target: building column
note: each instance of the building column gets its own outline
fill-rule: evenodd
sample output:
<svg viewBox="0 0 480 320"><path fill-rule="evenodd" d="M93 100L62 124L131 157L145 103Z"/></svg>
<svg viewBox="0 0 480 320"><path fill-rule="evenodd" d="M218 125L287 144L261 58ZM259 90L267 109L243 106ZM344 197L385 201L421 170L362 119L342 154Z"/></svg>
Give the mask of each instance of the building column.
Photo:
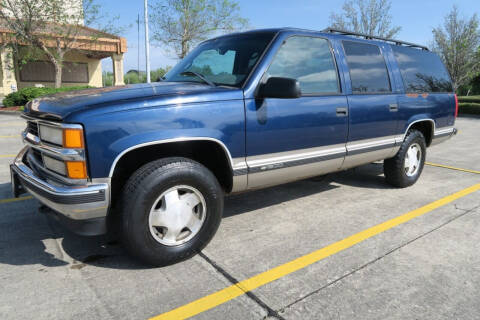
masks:
<svg viewBox="0 0 480 320"><path fill-rule="evenodd" d="M114 82L114 86L120 86L125 84L124 81L124 71L123 58L123 54L113 54L112 57L113 66Z"/></svg>
<svg viewBox="0 0 480 320"><path fill-rule="evenodd" d="M6 95L13 92L17 92L17 83L15 75L15 67L13 56L13 49L6 47L1 50L0 54L2 73L3 76L2 79L3 92L0 92Z"/></svg>

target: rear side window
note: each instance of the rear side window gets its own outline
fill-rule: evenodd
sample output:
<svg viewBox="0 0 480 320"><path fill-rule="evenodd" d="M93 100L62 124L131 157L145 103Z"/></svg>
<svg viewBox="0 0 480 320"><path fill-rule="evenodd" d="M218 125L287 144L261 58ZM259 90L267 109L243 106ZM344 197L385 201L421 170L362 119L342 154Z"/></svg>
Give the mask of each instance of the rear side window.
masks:
<svg viewBox="0 0 480 320"><path fill-rule="evenodd" d="M340 91L337 72L334 59L327 39L301 36L294 36L287 39L277 53L267 73L267 77L285 77L299 80L302 94L318 94L337 93Z"/></svg>
<svg viewBox="0 0 480 320"><path fill-rule="evenodd" d="M406 90L408 92L452 92L453 90L449 75L445 67L438 56L434 53L428 51L398 46L392 46L393 51L401 72Z"/></svg>
<svg viewBox="0 0 480 320"><path fill-rule="evenodd" d="M369 44L349 41L344 41L343 44L347 61L349 67L353 93L361 94L364 93L380 93L391 92L390 82L384 58L378 46Z"/></svg>

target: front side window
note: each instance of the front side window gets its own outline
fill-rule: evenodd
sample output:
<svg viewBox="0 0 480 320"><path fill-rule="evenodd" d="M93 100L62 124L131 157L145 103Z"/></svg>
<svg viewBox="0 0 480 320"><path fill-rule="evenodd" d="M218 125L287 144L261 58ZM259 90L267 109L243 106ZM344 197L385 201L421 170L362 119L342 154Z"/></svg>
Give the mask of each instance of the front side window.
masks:
<svg viewBox="0 0 480 320"><path fill-rule="evenodd" d="M344 41L343 44L347 61L349 67L353 93L359 94L366 93L378 93L391 92L391 88L388 73L383 55L382 55L378 46L364 43L349 41Z"/></svg>
<svg viewBox="0 0 480 320"><path fill-rule="evenodd" d="M334 60L327 39L301 36L295 36L287 39L277 53L267 73L266 77L283 77L297 79L300 84L302 94L317 94L338 93L340 90L338 82L338 76Z"/></svg>
<svg viewBox="0 0 480 320"><path fill-rule="evenodd" d="M392 46L393 51L401 72L404 82L406 88L406 92L410 93L427 92L453 92L453 89L449 75L445 67L438 56L433 52L412 48L397 46Z"/></svg>
<svg viewBox="0 0 480 320"><path fill-rule="evenodd" d="M199 74L207 79L217 85L224 85L240 87L244 82L268 45L274 36L274 33L252 33L218 38L202 43L181 61L169 72L165 75L165 81L186 82L196 82L203 83L202 79L192 74L192 72Z"/></svg>

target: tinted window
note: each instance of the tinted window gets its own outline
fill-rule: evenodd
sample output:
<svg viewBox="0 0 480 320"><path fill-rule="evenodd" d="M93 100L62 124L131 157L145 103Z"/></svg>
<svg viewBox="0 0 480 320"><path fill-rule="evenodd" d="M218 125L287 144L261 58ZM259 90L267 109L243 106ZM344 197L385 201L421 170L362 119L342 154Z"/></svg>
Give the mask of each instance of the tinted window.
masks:
<svg viewBox="0 0 480 320"><path fill-rule="evenodd" d="M184 74L187 71L193 71L201 74L216 84L222 85L241 86L252 70L254 66L273 37L274 33L251 33L249 34L222 37L205 42L201 44L190 53L171 70L165 77L165 81L194 82L202 82L202 80L192 75Z"/></svg>
<svg viewBox="0 0 480 320"><path fill-rule="evenodd" d="M334 93L339 92L338 77L335 65L328 41L326 39L296 36L288 38L277 53L268 71L267 76L272 77L283 77L298 79L303 94Z"/></svg>
<svg viewBox="0 0 480 320"><path fill-rule="evenodd" d="M21 81L30 82L55 82L55 71L54 66L51 62L43 61L29 61L20 68L19 72ZM89 83L88 63L80 63L64 62L63 65L62 82L69 83Z"/></svg>
<svg viewBox="0 0 480 320"><path fill-rule="evenodd" d="M400 69L407 92L452 92L453 90L449 75L445 67L437 55L428 51L398 46L392 46L396 59Z"/></svg>
<svg viewBox="0 0 480 320"><path fill-rule="evenodd" d="M384 58L383 57L378 46L363 43L344 41L343 44L350 72L353 93L375 93L390 92L391 90L389 78Z"/></svg>

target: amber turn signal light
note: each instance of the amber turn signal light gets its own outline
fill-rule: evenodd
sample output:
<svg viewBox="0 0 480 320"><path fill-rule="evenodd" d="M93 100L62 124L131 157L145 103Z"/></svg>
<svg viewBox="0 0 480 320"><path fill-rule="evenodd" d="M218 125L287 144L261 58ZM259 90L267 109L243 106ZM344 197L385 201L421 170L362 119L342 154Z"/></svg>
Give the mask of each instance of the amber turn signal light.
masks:
<svg viewBox="0 0 480 320"><path fill-rule="evenodd" d="M63 130L63 146L66 148L84 148L83 134L83 130L79 129L68 129L68 128Z"/></svg>
<svg viewBox="0 0 480 320"><path fill-rule="evenodd" d="M69 178L74 179L86 179L87 175L86 166L84 161L66 161L67 173Z"/></svg>

